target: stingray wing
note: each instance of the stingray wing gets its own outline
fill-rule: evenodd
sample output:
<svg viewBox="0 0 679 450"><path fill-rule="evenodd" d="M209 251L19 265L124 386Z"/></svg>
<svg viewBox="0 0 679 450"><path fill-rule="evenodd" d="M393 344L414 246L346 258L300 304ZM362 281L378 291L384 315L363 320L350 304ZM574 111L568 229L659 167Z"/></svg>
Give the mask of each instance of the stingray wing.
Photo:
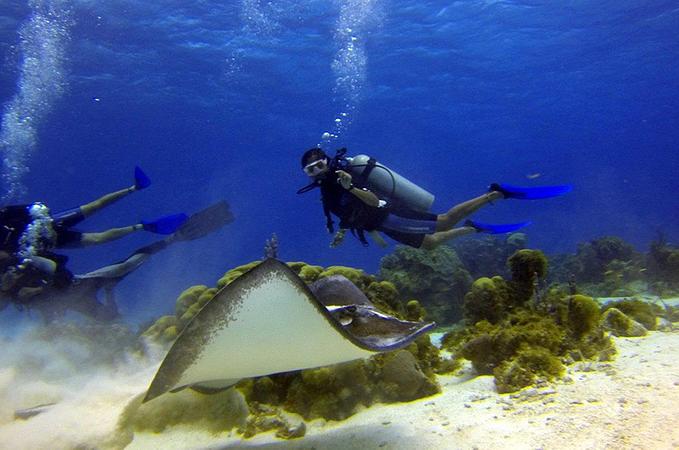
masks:
<svg viewBox="0 0 679 450"><path fill-rule="evenodd" d="M268 259L218 292L184 329L166 356L150 386L144 401L148 401L168 391L190 386L218 387L231 385L240 379L334 364L370 356L374 353L394 349L393 340L384 347L373 340L354 336L326 309L298 276L284 264L274 259ZM423 324L416 330L411 329L398 340L400 347L407 345L417 336L429 330L434 324Z"/></svg>

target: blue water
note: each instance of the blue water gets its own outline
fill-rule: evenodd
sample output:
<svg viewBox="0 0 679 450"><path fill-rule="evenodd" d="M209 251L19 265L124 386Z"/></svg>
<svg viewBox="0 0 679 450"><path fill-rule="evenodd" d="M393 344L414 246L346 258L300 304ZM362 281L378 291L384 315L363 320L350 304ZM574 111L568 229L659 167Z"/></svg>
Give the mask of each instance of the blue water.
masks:
<svg viewBox="0 0 679 450"><path fill-rule="evenodd" d="M351 153L367 153L436 194L436 212L483 192L494 181L528 185L573 183L574 192L562 198L531 202L503 201L475 215L483 222L534 221L528 232L530 245L551 252L573 252L578 243L604 235L618 235L644 251L659 230L675 242L679 239L678 169L679 165L679 7L675 1L456 1L352 0L193 2L165 1L3 0L0 10L0 102L4 104L1 142L3 158L12 157L13 165L4 169L0 191L6 202L43 200L55 211L71 207L131 184L133 166L140 165L153 178L153 185L83 223L82 230L102 230L177 211L190 213L223 198L230 203L238 219L222 231L200 241L178 245L158 255L118 286L124 316L136 322L171 310L178 292L194 283L212 284L228 268L261 257L265 240L274 232L279 236L281 259L358 266L374 273L385 250L348 238L340 249L330 250L317 191L299 197L294 191L308 182L298 165L301 152L320 143L328 152L345 145ZM74 273L88 271L122 258L154 237L143 233L101 247L68 252ZM10 120L16 111L31 120L19 123Z"/></svg>

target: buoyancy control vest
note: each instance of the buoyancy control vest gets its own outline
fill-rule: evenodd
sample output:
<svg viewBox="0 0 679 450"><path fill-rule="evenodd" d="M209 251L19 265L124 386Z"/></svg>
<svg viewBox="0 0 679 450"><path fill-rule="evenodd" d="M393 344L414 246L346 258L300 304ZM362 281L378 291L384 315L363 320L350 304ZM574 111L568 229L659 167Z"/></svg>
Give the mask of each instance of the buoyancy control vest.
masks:
<svg viewBox="0 0 679 450"><path fill-rule="evenodd" d="M346 157L347 148L340 148L329 162L330 178L323 181L317 180L297 191L298 194L305 193L317 187L321 187L324 213L326 217L326 227L330 233L334 233L334 224L331 213L337 214L340 219L340 227L350 229L364 245L368 245L363 232L372 230L388 215L389 211L408 211L429 212L435 196L367 155L358 155L354 157ZM354 203L354 211L343 211L336 203L339 196L332 193L336 190L336 170L342 170L351 174L354 186L372 191L381 199L387 201L387 206L383 208L376 208L366 205L358 199Z"/></svg>

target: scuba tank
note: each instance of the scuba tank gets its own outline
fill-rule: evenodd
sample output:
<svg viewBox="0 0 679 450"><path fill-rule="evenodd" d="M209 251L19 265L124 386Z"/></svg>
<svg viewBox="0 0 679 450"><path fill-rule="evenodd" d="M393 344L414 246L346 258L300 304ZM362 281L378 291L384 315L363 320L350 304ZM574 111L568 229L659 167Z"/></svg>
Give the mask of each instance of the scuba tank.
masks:
<svg viewBox="0 0 679 450"><path fill-rule="evenodd" d="M430 212L434 199L434 195L370 157L362 154L352 157L343 157L347 161L346 168L359 185L364 185L375 192L380 196L395 204L397 210L399 206L418 212Z"/></svg>

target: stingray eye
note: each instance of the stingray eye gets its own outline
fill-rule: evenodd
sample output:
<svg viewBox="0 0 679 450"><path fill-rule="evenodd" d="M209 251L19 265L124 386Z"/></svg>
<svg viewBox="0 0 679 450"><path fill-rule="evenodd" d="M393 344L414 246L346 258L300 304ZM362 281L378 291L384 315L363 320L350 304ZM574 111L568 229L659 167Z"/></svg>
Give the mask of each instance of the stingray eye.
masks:
<svg viewBox="0 0 679 450"><path fill-rule="evenodd" d="M351 316L347 315L340 318L340 322L342 326L346 326L352 323L353 322L353 318Z"/></svg>

